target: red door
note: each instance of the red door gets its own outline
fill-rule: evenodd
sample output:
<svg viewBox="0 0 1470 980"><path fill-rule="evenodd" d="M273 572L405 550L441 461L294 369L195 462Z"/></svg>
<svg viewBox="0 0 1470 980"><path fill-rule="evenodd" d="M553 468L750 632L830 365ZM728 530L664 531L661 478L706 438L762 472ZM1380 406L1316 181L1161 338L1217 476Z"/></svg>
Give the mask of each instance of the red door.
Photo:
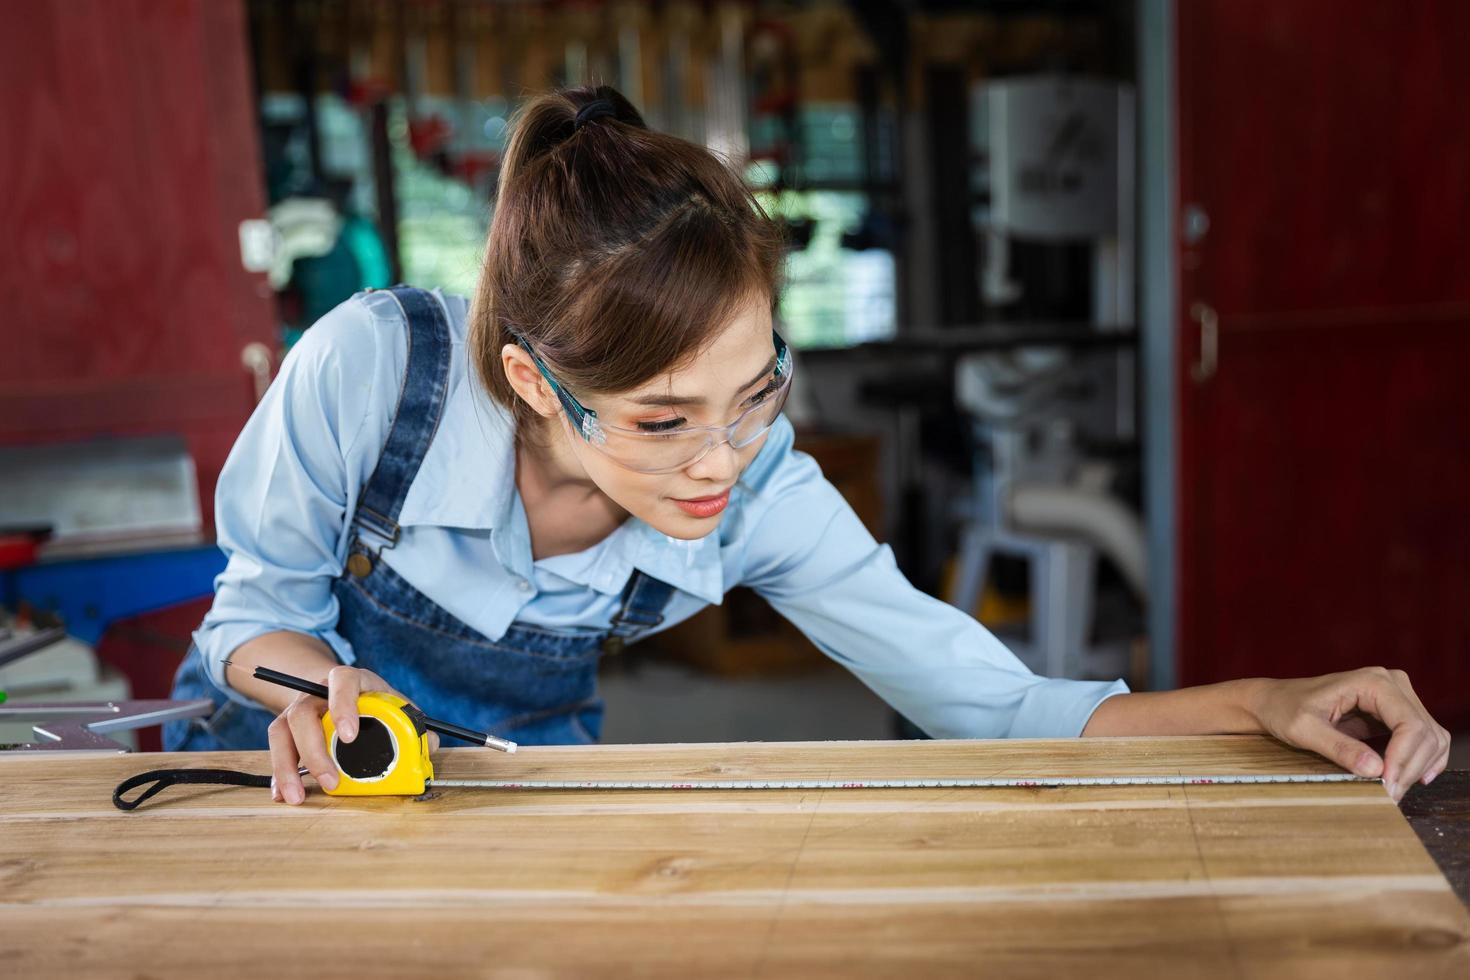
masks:
<svg viewBox="0 0 1470 980"><path fill-rule="evenodd" d="M1179 272L1179 678L1186 685L1244 676L1299 676L1379 663L1408 670L1423 700L1447 723L1470 724L1470 57L1470 4L1449 0L1397 3L1384 0L1191 0L1177 4ZM1213 315L1218 325L1218 359L1210 371L1199 320Z"/></svg>
<svg viewBox="0 0 1470 980"><path fill-rule="evenodd" d="M265 277L242 269L238 227L243 219L263 216L264 192L250 83L244 4L223 0L36 0L7 5L0 41L0 388L0 443L53 441L111 434L178 433L185 437L198 468L206 523L211 521L213 485L225 455L254 403L252 377L242 364L242 350L253 341L271 344L274 320Z"/></svg>

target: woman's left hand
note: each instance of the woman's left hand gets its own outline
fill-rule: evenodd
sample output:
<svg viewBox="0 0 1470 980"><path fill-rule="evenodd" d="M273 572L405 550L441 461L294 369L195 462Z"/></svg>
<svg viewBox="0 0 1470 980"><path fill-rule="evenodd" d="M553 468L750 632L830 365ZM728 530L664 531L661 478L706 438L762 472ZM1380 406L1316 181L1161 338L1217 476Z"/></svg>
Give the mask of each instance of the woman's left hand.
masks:
<svg viewBox="0 0 1470 980"><path fill-rule="evenodd" d="M1381 777L1390 796L1397 803L1416 779L1428 785L1448 764L1450 734L1428 714L1404 671L1374 667L1310 678L1265 681L1251 708L1263 730L1284 742L1318 753L1360 776ZM1391 731L1391 738L1382 758L1361 740Z"/></svg>

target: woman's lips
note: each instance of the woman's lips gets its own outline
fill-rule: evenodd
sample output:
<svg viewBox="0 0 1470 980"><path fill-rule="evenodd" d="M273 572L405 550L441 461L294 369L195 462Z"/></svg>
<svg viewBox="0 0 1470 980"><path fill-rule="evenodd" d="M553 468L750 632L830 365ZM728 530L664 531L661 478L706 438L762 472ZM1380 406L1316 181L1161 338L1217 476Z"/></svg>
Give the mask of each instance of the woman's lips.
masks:
<svg viewBox="0 0 1470 980"><path fill-rule="evenodd" d="M729 500L730 491L728 488L717 496L689 499L671 498L673 502L684 511L695 518L707 518L715 516L724 510Z"/></svg>

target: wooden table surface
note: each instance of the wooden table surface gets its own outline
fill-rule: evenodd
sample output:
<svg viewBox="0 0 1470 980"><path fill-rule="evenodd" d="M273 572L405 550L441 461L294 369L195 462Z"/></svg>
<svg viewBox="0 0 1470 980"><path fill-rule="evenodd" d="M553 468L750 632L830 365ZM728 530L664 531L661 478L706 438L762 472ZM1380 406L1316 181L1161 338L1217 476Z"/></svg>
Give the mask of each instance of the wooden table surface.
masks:
<svg viewBox="0 0 1470 980"><path fill-rule="evenodd" d="M264 753L79 756L59 754L0 755L0 975L157 977L690 976L1334 977L1470 978L1470 917L1382 787L1369 783L1078 788L776 791L545 791L442 788L424 798L330 798L314 791L300 808L270 803L265 789L175 786L131 814L114 810L109 797L118 780L148 768L207 765L267 772ZM812 778L1326 772L1330 765L1261 737L720 744L527 748L515 755L451 748L435 758L441 778Z"/></svg>

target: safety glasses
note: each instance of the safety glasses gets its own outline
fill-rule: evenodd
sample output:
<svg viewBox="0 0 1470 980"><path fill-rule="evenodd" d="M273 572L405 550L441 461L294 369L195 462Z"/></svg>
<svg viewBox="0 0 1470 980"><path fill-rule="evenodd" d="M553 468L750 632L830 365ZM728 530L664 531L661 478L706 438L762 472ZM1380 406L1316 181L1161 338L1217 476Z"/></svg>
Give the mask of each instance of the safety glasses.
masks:
<svg viewBox="0 0 1470 980"><path fill-rule="evenodd" d="M588 444L618 464L640 473L653 474L674 472L693 465L715 448L727 442L735 449L742 449L760 438L771 426L782 411L791 387L793 360L786 342L773 330L776 364L770 381L747 399L741 413L729 424L709 426L685 426L664 430L625 428L600 420L595 411L584 406L554 377L528 342L522 337L516 338L557 396L569 419Z"/></svg>

